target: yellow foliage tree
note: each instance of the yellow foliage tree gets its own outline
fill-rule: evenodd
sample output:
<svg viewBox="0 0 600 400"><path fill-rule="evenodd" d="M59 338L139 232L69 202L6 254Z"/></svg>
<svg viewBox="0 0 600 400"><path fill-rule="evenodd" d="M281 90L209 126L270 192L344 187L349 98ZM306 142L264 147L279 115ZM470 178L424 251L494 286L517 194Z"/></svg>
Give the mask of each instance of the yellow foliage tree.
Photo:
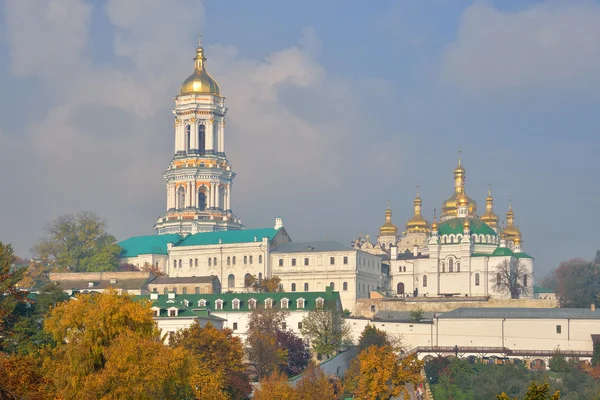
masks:
<svg viewBox="0 0 600 400"><path fill-rule="evenodd" d="M296 393L299 399L336 400L336 385L337 381L332 379L324 373L324 371L313 362L311 362L296 385Z"/></svg>
<svg viewBox="0 0 600 400"><path fill-rule="evenodd" d="M288 383L288 379L286 375L278 372L274 372L269 376L259 381L259 385L254 392L253 400L304 400L305 398L299 398L293 387Z"/></svg>
<svg viewBox="0 0 600 400"><path fill-rule="evenodd" d="M245 397L252 391L244 370L243 360L244 356L244 349L239 338L233 336L233 332L229 329L217 329L209 323L205 327L195 324L184 330L177 333L171 340L171 347L184 350L190 357L190 372L189 382L195 393L196 399L225 399Z"/></svg>
<svg viewBox="0 0 600 400"><path fill-rule="evenodd" d="M114 290L109 290L101 294L87 294L78 296L76 300L59 304L51 310L43 326L53 337L57 344L44 364L48 379L53 383L57 397L66 399L95 398L123 398L122 389L135 394L126 398L142 398L155 397L159 398L170 397L174 392L173 386L181 383L181 376L186 376L185 364L181 352L171 350L162 344L148 303L135 302L128 295L120 295Z"/></svg>
<svg viewBox="0 0 600 400"><path fill-rule="evenodd" d="M48 381L44 378L39 358L32 355L11 355L0 352L0 399L23 398L34 400L41 400L53 397L50 393L46 392L46 388Z"/></svg>
<svg viewBox="0 0 600 400"><path fill-rule="evenodd" d="M420 380L420 371L423 363L413 356L400 359L391 346L371 346L364 350L353 360L345 378L345 389L359 398L369 400L385 399L398 396L404 392L406 383L417 384Z"/></svg>

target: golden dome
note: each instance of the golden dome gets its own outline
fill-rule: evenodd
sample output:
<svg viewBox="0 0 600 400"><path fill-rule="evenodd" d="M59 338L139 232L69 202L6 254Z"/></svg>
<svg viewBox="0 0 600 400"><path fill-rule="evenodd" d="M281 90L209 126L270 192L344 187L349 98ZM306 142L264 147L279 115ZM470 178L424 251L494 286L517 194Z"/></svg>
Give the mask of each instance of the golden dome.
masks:
<svg viewBox="0 0 600 400"><path fill-rule="evenodd" d="M457 200L457 204L459 207L462 206L468 206L469 204L469 199L463 191L458 197Z"/></svg>
<svg viewBox="0 0 600 400"><path fill-rule="evenodd" d="M196 57L194 58L195 64L194 71L182 84L179 91L179 95L198 94L205 94L220 95L220 90L218 84L208 73L205 68L205 63L206 59L204 56L204 51L200 43L197 48Z"/></svg>
<svg viewBox="0 0 600 400"><path fill-rule="evenodd" d="M519 228L514 224L514 213L512 209L512 205L510 205L506 215L507 219L507 225L503 230L504 236L505 234L506 239L510 241L515 239L518 235L519 238L521 235Z"/></svg>
<svg viewBox="0 0 600 400"><path fill-rule="evenodd" d="M429 222L424 219L421 214L421 207L422 201L418 193L417 194L414 200L414 214L412 218L407 222L406 226L407 232L412 233L427 233L430 231L429 226Z"/></svg>
<svg viewBox="0 0 600 400"><path fill-rule="evenodd" d="M388 208L385 213L385 218L386 220L384 224L380 227L380 231L379 235L382 236L391 236L389 235L397 236L398 232L398 228L391 222L392 212L388 205Z"/></svg>
<svg viewBox="0 0 600 400"><path fill-rule="evenodd" d="M464 193L465 171L464 167L461 164L460 157L459 159L458 165L454 171L455 189L455 193L442 204L442 220L455 217L458 217L458 203L462 194ZM471 217L477 215L477 203L472 199L465 195L468 203L468 213Z"/></svg>
<svg viewBox="0 0 600 400"><path fill-rule="evenodd" d="M491 227L495 229L498 227L499 218L493 211L493 199L491 195L491 189L488 189L488 195L486 198L486 212L481 216L481 220L487 224Z"/></svg>
<svg viewBox="0 0 600 400"><path fill-rule="evenodd" d="M463 226L464 230L469 230L470 226L469 218L465 218L464 221Z"/></svg>

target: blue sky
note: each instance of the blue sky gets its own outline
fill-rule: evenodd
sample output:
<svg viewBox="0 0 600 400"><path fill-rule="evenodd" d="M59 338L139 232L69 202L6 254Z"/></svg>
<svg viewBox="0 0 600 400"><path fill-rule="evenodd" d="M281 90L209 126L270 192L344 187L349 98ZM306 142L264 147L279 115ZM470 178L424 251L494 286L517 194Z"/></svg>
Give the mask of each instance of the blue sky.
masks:
<svg viewBox="0 0 600 400"><path fill-rule="evenodd" d="M107 218L110 232L119 238L152 233L152 225L166 207L162 173L173 154L172 101L179 84L190 74L197 32L203 33L210 73L219 81L229 107L226 150L236 173L232 207L248 227L271 226L276 215L284 216L286 228L294 240L336 239L346 244L361 233L376 236L389 197L395 223L401 227L411 217L415 186L419 184L426 219L453 191L452 173L460 146L467 175L467 194L478 201L480 213L491 181L496 211L503 220L510 197L524 238L525 250L535 256L538 277L571 256L591 259L600 245L597 234L599 186L598 181L600 55L599 1L374 1L165 1L5 0L0 3L0 177L5 189L0 204L0 241L12 242L18 254L25 255L43 232L44 223L66 213L90 209Z"/></svg>

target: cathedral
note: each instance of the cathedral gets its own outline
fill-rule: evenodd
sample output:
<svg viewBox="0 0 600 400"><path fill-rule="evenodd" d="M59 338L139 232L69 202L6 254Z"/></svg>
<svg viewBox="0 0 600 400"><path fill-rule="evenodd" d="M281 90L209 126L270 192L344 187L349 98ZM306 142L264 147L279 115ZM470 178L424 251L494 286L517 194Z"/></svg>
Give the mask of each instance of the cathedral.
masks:
<svg viewBox="0 0 600 400"><path fill-rule="evenodd" d="M354 241L353 247L388 259L390 267L389 288L398 296L464 296L509 297L512 295L494 288L500 277L499 267L507 262L511 265L518 265L519 273L513 279L519 279L523 289L519 297L533 297L533 258L523 251L521 230L514 223L514 213L510 205L506 214L506 226L499 226L499 218L493 210L493 198L489 189L486 201L486 210L480 217L477 213L477 203L466 194L465 187L466 172L460 160L454 171L454 193L443 202L439 222L434 214L432 224L422 216L422 200L417 192L414 202L414 214L406 223L406 230L400 233L392 221L392 210L388 207L385 213L385 222L381 227L375 245L367 239L360 238Z"/></svg>

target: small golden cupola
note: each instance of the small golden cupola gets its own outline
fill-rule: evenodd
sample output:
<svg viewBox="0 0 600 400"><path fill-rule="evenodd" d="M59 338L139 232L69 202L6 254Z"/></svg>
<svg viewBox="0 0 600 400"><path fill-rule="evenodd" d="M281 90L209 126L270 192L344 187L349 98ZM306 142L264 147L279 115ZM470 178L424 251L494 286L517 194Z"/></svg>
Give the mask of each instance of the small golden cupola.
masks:
<svg viewBox="0 0 600 400"><path fill-rule="evenodd" d="M518 227L514 223L514 213L512 209L512 205L509 205L509 209L506 214L507 224L503 231L505 237L507 241L513 241L514 243L515 238L519 237L519 241L521 238L521 234Z"/></svg>
<svg viewBox="0 0 600 400"><path fill-rule="evenodd" d="M460 157L459 156L458 165L454 171L455 193L442 204L442 210L441 221L452 218L458 217L458 202L461 196L465 192L464 188L466 177L466 172L461 163ZM467 197L468 203L468 214L472 216L476 215L477 211L477 203L473 200Z"/></svg>
<svg viewBox="0 0 600 400"><path fill-rule="evenodd" d="M434 208L434 216L433 221L431 225L431 230L434 231L438 231L438 227L436 215L436 211Z"/></svg>
<svg viewBox="0 0 600 400"><path fill-rule="evenodd" d="M429 222L422 217L421 209L422 201L420 197L418 191L414 200L414 214L412 218L407 222L406 227L408 233L429 233L430 231Z"/></svg>
<svg viewBox="0 0 600 400"><path fill-rule="evenodd" d="M493 198L491 194L491 187L488 191L488 195L486 198L486 212L481 216L481 220L492 228L497 230L499 225L499 218L493 211Z"/></svg>
<svg viewBox="0 0 600 400"><path fill-rule="evenodd" d="M206 58L204 55L204 51L201 43L199 42L196 52L196 56L194 59L194 71L182 84L179 91L179 95L200 94L220 95L220 91L219 86L206 70L205 65Z"/></svg>
<svg viewBox="0 0 600 400"><path fill-rule="evenodd" d="M385 222L380 228L379 236L397 236L398 234L398 228L392 222L392 211L388 204L388 208L386 209L385 216Z"/></svg>

